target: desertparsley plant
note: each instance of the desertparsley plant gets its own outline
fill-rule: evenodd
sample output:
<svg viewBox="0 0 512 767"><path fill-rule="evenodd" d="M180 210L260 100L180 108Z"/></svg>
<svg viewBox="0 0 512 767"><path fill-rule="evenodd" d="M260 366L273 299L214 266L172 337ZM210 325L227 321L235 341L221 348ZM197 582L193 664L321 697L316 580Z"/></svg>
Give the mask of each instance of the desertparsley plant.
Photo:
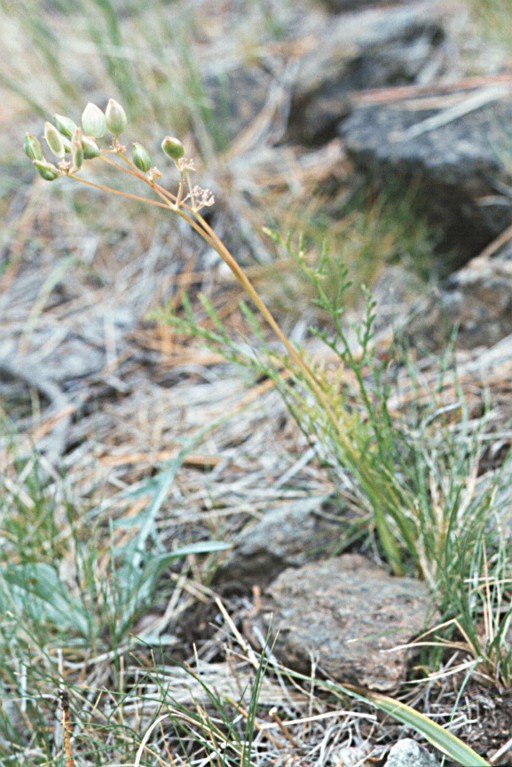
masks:
<svg viewBox="0 0 512 767"><path fill-rule="evenodd" d="M297 261L317 290L319 303L333 318L341 339L341 347L333 348L346 368L352 371L359 383L364 405L370 416L370 431L366 426L366 419L347 407L319 369L315 370L286 336L245 272L202 215L201 210L215 204L211 191L192 184L193 160L186 157L183 144L174 136L165 136L161 142L161 150L177 171L177 180L173 192L161 184L162 173L153 163L149 152L142 142L133 141L129 150L120 138L129 124L125 111L117 101L110 99L105 111L93 104L86 105L79 126L67 116L57 115L44 125L44 140L53 158L48 160L37 137L27 132L24 142L25 152L42 178L49 182L67 178L95 189L160 208L183 219L225 262L261 315L283 345L287 356L281 359L285 369L293 369L295 380L305 394L301 403L306 409L306 419L298 418L299 423L314 428L325 444L335 443L339 466L353 472L372 506L375 527L382 550L391 569L398 575L404 573L404 558L409 557L422 577L428 576L418 538L416 524L402 512L408 497L392 475L397 467L389 465L394 452L387 449L388 461L384 459L393 427L384 406L385 424L388 428L381 440L374 438L382 432L374 431L372 439L371 427L380 414L373 413L375 405L365 388L362 369L372 332L373 304L369 304L367 321L362 330L363 360L352 356L339 322L343 294L346 288L346 279L340 279L336 303L331 305L322 288L322 269L312 271L299 253ZM353 686L339 685L339 691L371 702L378 708L412 727L440 750L465 767L489 764L451 733L404 704ZM150 196L143 196L91 181L80 173L87 162L101 162L146 185ZM247 319L254 320L251 310L246 309ZM382 481L383 470L387 481Z"/></svg>
<svg viewBox="0 0 512 767"><path fill-rule="evenodd" d="M330 427L337 440L356 462L357 456L349 436L349 420L334 411L320 381L312 368L288 339L245 272L202 215L200 211L215 204L214 196L209 190L192 184L191 175L195 169L193 160L186 157L183 145L179 139L169 135L162 139L161 148L166 158L172 161L178 173L178 180L175 192L170 191L160 183L162 172L153 164L149 151L141 142L133 141L130 152L120 138L127 126L127 117L124 109L116 100L110 99L104 112L96 105L89 103L83 110L80 127L67 116L54 115L53 123L45 122L44 139L54 159L53 163L48 160L37 137L30 133L25 135L24 150L39 174L45 181L55 181L61 178L67 178L96 189L161 208L185 220L224 261L264 319L282 343L291 362L306 386L323 409ZM88 161L102 162L148 186L153 197L145 197L93 182L79 174L84 165ZM390 562L398 561L399 553L393 535L384 535L383 545Z"/></svg>

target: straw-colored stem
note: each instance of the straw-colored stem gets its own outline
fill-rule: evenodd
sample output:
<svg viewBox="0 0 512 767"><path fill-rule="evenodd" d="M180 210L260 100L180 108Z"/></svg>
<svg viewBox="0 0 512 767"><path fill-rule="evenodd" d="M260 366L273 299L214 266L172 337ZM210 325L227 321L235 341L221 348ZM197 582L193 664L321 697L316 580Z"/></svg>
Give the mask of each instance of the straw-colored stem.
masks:
<svg viewBox="0 0 512 767"><path fill-rule="evenodd" d="M312 369L303 359L288 339L244 271L237 262L224 244L209 225L199 213L195 213L195 217L207 235L214 248L228 266L247 294L254 303L265 320L283 344L292 359L304 375L316 396L323 406L331 421L347 446L348 442L346 435L315 375Z"/></svg>
<svg viewBox="0 0 512 767"><path fill-rule="evenodd" d="M161 208L169 209L169 204L152 200L142 196L136 195L109 187L105 185L92 182L74 174L70 173L69 177L87 186L122 197L141 202Z"/></svg>
<svg viewBox="0 0 512 767"><path fill-rule="evenodd" d="M85 184L118 195L167 209L183 218L193 230L197 232L218 254L226 264L269 326L283 345L296 366L300 370L319 403L320 402L344 449L354 458L355 450L346 432L346 426L343 418L338 418L326 394L312 369L290 342L243 269L208 223L194 207L194 199L191 206L180 200L180 191L183 187L183 175L180 171L180 186L177 197L137 169L135 165L120 151L118 155L125 167L108 157L101 156L106 162L135 177L147 184L162 202L157 202L153 200L117 190L87 181L77 176L72 176ZM400 557L390 536L388 528L385 524L387 547L394 558L394 568L397 573L401 570ZM372 478L359 461L359 471L366 475L365 480L372 484Z"/></svg>
<svg viewBox="0 0 512 767"><path fill-rule="evenodd" d="M305 362L286 336L244 271L221 240L197 210L183 202L178 206L176 197L137 169L135 165L120 151L118 155L127 167L123 167L105 155L101 155L101 159L144 182L164 201L159 203L140 196L127 193L87 181L77 176L72 177L87 185L133 199L169 209L181 217L214 249L227 265L246 293L253 302L267 323L282 343L290 357L303 374L309 385L331 421L346 449L353 453L353 448L327 397L310 366Z"/></svg>

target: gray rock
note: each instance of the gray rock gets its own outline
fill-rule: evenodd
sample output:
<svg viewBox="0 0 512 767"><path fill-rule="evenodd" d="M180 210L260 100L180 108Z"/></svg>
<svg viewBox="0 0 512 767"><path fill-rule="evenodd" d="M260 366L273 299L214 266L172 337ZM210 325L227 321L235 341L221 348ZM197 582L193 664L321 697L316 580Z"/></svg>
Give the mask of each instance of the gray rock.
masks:
<svg viewBox="0 0 512 767"><path fill-rule="evenodd" d="M440 292L436 291L418 307L416 314L408 324L407 334L414 344L431 352L443 346L452 332L454 326L458 325L457 346L462 349L471 349L481 346L492 346L512 333L512 241L496 254L479 256L473 259L463 268L452 275Z"/></svg>
<svg viewBox="0 0 512 767"><path fill-rule="evenodd" d="M371 755L373 748L368 744L360 746L355 746L341 747L335 750L331 754L331 763L332 767L370 767L371 763L367 758Z"/></svg>
<svg viewBox="0 0 512 767"><path fill-rule="evenodd" d="M334 550L339 538L339 522L334 515L327 514L322 508L326 500L325 496L291 502L274 509L267 510L263 518L243 529L235 541L234 549L215 574L215 584L233 583L246 588L256 584L264 588L280 573L287 568L300 566L317 559L328 557Z"/></svg>
<svg viewBox="0 0 512 767"><path fill-rule="evenodd" d="M430 599L425 584L414 579L391 577L382 569L359 555L347 554L322 563L308 564L298 569L287 569L271 584L265 605L269 612L268 619L273 633L277 634L275 652L282 662L301 671L308 672L312 657L316 658L319 668L341 682L349 682L382 691L393 690L404 681L411 649L393 649L409 642L424 629L428 618Z"/></svg>
<svg viewBox="0 0 512 767"><path fill-rule="evenodd" d="M389 0L322 0L323 5L327 7L332 12L336 13L348 11L356 11L369 6L377 6L387 4L389 4Z"/></svg>
<svg viewBox="0 0 512 767"><path fill-rule="evenodd" d="M388 756L385 767L440 767L439 763L436 758L413 740L408 738L397 742L391 749Z"/></svg>
<svg viewBox="0 0 512 767"><path fill-rule="evenodd" d="M334 137L338 123L351 112L351 95L358 90L425 82L428 78L443 71L446 61L443 46L445 36L441 22L425 3L412 2L408 7L363 10L358 13L331 18L324 29L316 32L316 37L321 43L302 57L292 97L289 134L292 139L307 144L317 144Z"/></svg>
<svg viewBox="0 0 512 767"><path fill-rule="evenodd" d="M439 236L439 252L443 254L444 263L440 262L439 271L447 273L476 255L512 222L512 199L509 192L512 179L509 147L510 139L508 127L512 118L512 99L508 96L435 127L426 121L438 116L439 112L416 103L412 109L405 103L400 106L375 106L358 108L340 127L340 134L344 138L347 152L358 170L377 184L395 182L418 190L418 209L427 215ZM457 254L451 259L445 255L453 248Z"/></svg>

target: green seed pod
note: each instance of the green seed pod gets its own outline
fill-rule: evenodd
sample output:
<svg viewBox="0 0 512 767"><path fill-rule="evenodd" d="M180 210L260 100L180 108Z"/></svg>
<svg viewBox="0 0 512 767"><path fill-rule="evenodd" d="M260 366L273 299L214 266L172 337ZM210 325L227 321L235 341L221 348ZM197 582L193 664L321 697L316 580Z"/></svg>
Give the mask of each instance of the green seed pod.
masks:
<svg viewBox="0 0 512 767"><path fill-rule="evenodd" d="M184 156L184 149L183 145L177 138L166 136L162 142L161 146L163 151L168 157L176 162Z"/></svg>
<svg viewBox="0 0 512 767"><path fill-rule="evenodd" d="M132 160L135 166L140 170L146 173L150 170L151 166L151 158L149 153L145 147L137 142L132 143Z"/></svg>
<svg viewBox="0 0 512 767"><path fill-rule="evenodd" d="M45 122L44 136L49 148L57 157L61 158L64 156L65 150L62 136L55 126L49 122Z"/></svg>
<svg viewBox="0 0 512 767"><path fill-rule="evenodd" d="M33 160L33 164L36 168L39 174L43 179L48 181L52 181L59 177L61 173L56 166L49 162L37 160Z"/></svg>
<svg viewBox="0 0 512 767"><path fill-rule="evenodd" d="M89 102L83 111L81 120L84 133L98 139L104 135L106 130L106 117L102 110L93 103Z"/></svg>
<svg viewBox="0 0 512 767"><path fill-rule="evenodd" d="M73 137L71 144L71 158L72 166L70 172L74 173L80 169L83 163L84 157L84 151L82 145L82 133L81 128L76 128Z"/></svg>
<svg viewBox="0 0 512 767"><path fill-rule="evenodd" d="M93 159L99 156L101 152L94 138L83 136L82 139L83 159L88 160Z"/></svg>
<svg viewBox="0 0 512 767"><path fill-rule="evenodd" d="M54 122L57 129L62 135L68 138L72 137L77 127L73 120L67 117L61 115L55 114L53 117Z"/></svg>
<svg viewBox="0 0 512 767"><path fill-rule="evenodd" d="M118 102L113 99L109 99L105 113L106 119L106 126L110 132L117 136L118 136L123 132L127 125L127 117L124 109Z"/></svg>
<svg viewBox="0 0 512 767"><path fill-rule="evenodd" d="M44 158L41 145L37 138L31 133L26 133L23 144L23 148L27 156L32 160L44 161Z"/></svg>

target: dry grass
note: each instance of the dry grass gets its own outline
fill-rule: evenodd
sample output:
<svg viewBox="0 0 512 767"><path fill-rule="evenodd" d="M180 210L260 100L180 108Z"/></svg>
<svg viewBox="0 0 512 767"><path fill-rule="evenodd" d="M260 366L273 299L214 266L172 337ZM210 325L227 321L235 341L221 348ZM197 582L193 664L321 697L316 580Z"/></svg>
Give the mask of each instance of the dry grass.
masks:
<svg viewBox="0 0 512 767"><path fill-rule="evenodd" d="M217 357L145 318L164 299L178 305L184 291L209 295L230 330L244 329L238 313L239 291L192 234L149 213L126 209L113 200L93 199L89 192L53 189L33 179L18 155L22 131L33 128L34 108L3 85L0 140L7 172L1 186L0 210L4 222L0 289L0 406L5 426L0 455L4 501L0 512L1 544L12 565L37 556L57 566L60 578L93 623L89 635L80 636L63 624L4 616L2 638L10 653L0 665L1 719L0 754L6 765L61 765L65 741L58 698L61 686L70 692L69 766L111 764L204 764L212 749L225 753L216 763L334 765L342 746L371 743L366 757L378 758L406 729L365 706L333 698L313 676L309 684L296 681L271 664L260 688L250 756L243 752L260 659L241 634L246 627L262 646L265 639L257 625L257 593L220 601L209 585L221 553L178 559L148 599L124 617L108 594L87 592L92 580L109 580L121 552L137 538L141 514L154 499L158 481L167 490L156 510L148 546L161 553L198 539L230 540L245 522L286 501L331 493L332 484L312 454L304 463L307 444L269 381L257 382ZM215 176L219 235L236 240L235 221L243 221L241 257L253 265L248 270L281 313L288 333L298 342L305 340L305 318L284 312L295 300L271 295L277 272L287 275L288 263L273 264L261 225L272 223L277 209L285 231L309 223L311 241L323 236L322 217L333 198L323 191L333 185L342 202L350 172L337 142L315 151L273 146L287 108L288 90L276 86L258 116L230 146L218 153L204 114L178 87L180 79L192 76L182 60L171 60L175 82L170 85L161 64L170 49L165 39L173 12L187 16L182 3L146 15L143 35L135 14L123 20L124 47L116 52L138 78L135 90L155 124L188 131L186 138L206 160L199 173ZM9 83L25 83L37 105L59 112L67 108L73 89L93 99L109 78L78 12L41 14L39 18L57 34L59 63L68 84L58 83L42 51L30 46L29 2L14 13L2 10L2 33L8 65L3 75ZM487 690L483 677L462 687L474 655L464 638L440 654L439 673L401 693L404 700L425 711L467 741L489 752L503 743L492 738L506 724L507 692ZM268 51L269 23L264 4L230 3L201 22L202 4L197 4L192 23L197 71L244 53L248 61ZM479 356L461 355L461 381L478 420L485 387L491 386L495 404L487 437L489 466L498 461L511 441L508 410L511 405L507 353L484 364ZM405 377L392 409L399 413L410 397L424 396ZM288 52L286 41L276 39L269 47L278 60ZM455 390L448 381L439 405L453 402ZM423 371L426 391L436 374L435 365ZM339 221L339 243L346 235L347 221ZM149 121L142 108L137 118L144 127ZM59 395L43 387L52 379ZM247 8L254 14L255 24L247 24ZM33 72L49 71L35 83ZM126 631L115 631L125 617Z"/></svg>

